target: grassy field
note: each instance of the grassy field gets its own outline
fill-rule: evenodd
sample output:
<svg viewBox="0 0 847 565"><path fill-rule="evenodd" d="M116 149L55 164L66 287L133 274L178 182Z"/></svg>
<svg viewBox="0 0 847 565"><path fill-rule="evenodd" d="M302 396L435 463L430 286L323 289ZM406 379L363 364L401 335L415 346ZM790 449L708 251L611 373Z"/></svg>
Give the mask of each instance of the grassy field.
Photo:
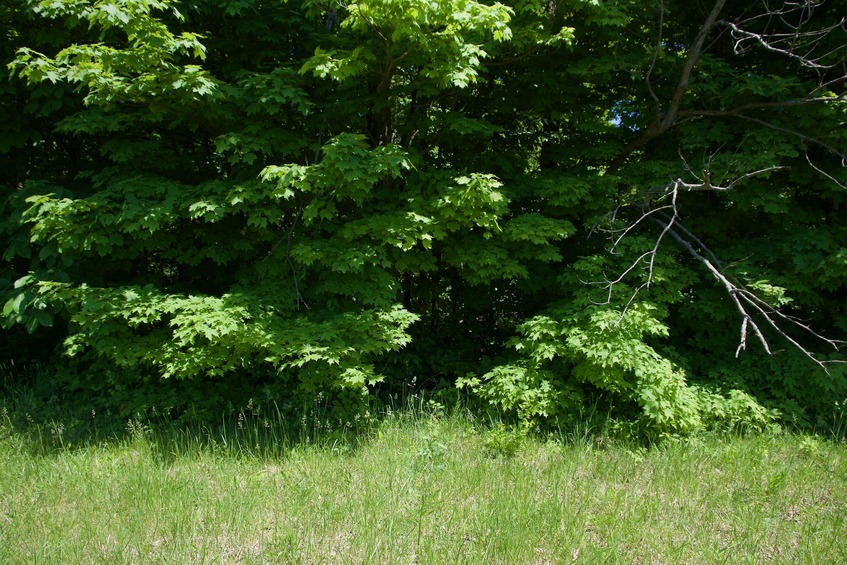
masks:
<svg viewBox="0 0 847 565"><path fill-rule="evenodd" d="M780 434L745 437L706 436L645 447L625 445L590 431L550 440L523 437L502 427L484 426L467 416L414 410L389 413L354 436L341 429L315 440L331 424L303 422L295 441L286 439L273 421L244 415L216 428L177 429L130 421L125 433L109 440L68 443L62 423L20 425L6 412L0 413L0 563L702 563L847 563L847 444L815 437Z"/></svg>

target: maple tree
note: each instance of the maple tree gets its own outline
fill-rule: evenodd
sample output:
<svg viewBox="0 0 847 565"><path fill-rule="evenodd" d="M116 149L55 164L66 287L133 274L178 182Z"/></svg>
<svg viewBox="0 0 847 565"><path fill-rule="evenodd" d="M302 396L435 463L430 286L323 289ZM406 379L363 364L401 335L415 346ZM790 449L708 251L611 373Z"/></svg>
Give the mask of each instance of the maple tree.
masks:
<svg viewBox="0 0 847 565"><path fill-rule="evenodd" d="M411 379L470 388L482 399L532 424L564 417L598 400L660 432L727 424L765 425L775 414L814 421L847 392L838 337L847 333L843 299L847 273L847 230L841 215L846 185L845 23L834 2L755 3L720 0L706 6L660 0L500 2L400 0L265 2L254 0L42 0L3 5L0 153L4 154L1 286L5 340L15 349L57 346L77 363L71 382L100 386L141 410L162 399L138 392L175 382L173 405L224 400L243 390L301 400L328 393L340 409L353 409L369 393L394 390Z"/></svg>

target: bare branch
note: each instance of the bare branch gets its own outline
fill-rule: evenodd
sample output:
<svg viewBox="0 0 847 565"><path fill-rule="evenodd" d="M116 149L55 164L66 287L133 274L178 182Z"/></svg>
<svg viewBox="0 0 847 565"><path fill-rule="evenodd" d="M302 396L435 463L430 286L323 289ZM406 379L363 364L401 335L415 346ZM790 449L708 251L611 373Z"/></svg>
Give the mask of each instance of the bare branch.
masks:
<svg viewBox="0 0 847 565"><path fill-rule="evenodd" d="M831 48L823 47L823 51L817 48L836 30L844 29L847 18L843 17L834 23L818 28L811 27L813 12L824 2L783 2L781 7L775 8L763 1L764 11L736 23L721 19L718 23L730 29L734 42L734 51L738 54L745 52L754 46L758 46L772 52L784 55L797 61L803 66L821 71L834 68L843 62L844 56L832 62L831 57L843 52L845 46L841 45Z"/></svg>
<svg viewBox="0 0 847 565"><path fill-rule="evenodd" d="M307 309L311 309L302 295L299 286L299 281L303 276L298 274L295 264L291 259L292 239L296 229L302 217L304 206L301 204L298 208L297 212L293 215L289 226L287 226L283 236L277 240L262 260L263 262L268 260L273 256L284 241L286 245L285 254L285 260L291 269L296 301L295 307L299 311L301 304Z"/></svg>
<svg viewBox="0 0 847 565"><path fill-rule="evenodd" d="M740 300L738 295L739 287L727 278L710 260L699 253L688 241L683 238L674 230L670 230L670 235L694 257L706 267L709 271L724 287L736 308L741 315L743 320L739 347L736 351L736 358L740 355L741 351L746 350L748 326L753 329L754 333L767 353L773 355L767 340L754 320Z"/></svg>
<svg viewBox="0 0 847 565"><path fill-rule="evenodd" d="M817 138L811 137L795 130L778 126L769 122L741 114L739 114L738 117L752 122L760 124L771 129L792 135L802 140L819 146L831 152L841 158L843 162L847 160L847 155L834 147L824 142Z"/></svg>
<svg viewBox="0 0 847 565"><path fill-rule="evenodd" d="M683 119L710 116L732 116L757 122L768 127L798 136L806 141L823 146L844 158L843 154L822 141L750 116L743 113L751 110L843 101L847 95L843 93L837 96L818 96L828 88L847 81L847 43L836 45L825 45L837 30L847 30L847 16L825 26L814 27L812 14L824 1L783 2L778 7L767 0L762 0L762 9L751 15L735 21L717 19L725 4L724 0L717 0L688 50L686 58L665 112L661 113L662 102L653 90L651 79L661 43L661 22L659 37L650 67L646 77L648 90L657 108L657 117L620 151L609 165L607 172L612 173L618 170L632 154L669 130ZM819 77L818 85L806 96L788 101L772 101L746 104L730 110L681 110L682 100L689 87L689 83L694 67L705 51L704 41L717 26L729 30L734 40L735 53L740 54L755 46L783 55L797 62L802 66L817 70ZM831 77L834 70L837 76Z"/></svg>
<svg viewBox="0 0 847 565"><path fill-rule="evenodd" d="M298 274L295 266L291 258L292 238L298 222L302 217L303 211L303 207L301 206L292 221L292 223L287 235L285 258L291 269L295 289L296 299L296 309L300 310L301 303L307 310L310 308L300 291L298 279Z"/></svg>
<svg viewBox="0 0 847 565"><path fill-rule="evenodd" d="M608 293L606 301L602 302L591 301L595 304L600 305L611 303L614 287L621 282L640 265L646 263L644 268L647 272L644 282L635 289L623 309L616 325L622 321L636 297L641 291L650 287L654 277L655 261L664 238L678 218L677 201L679 191L678 180L668 185L672 203L661 207L648 210L623 230L613 244L611 251L615 248L626 235L643 221L650 218L652 214L661 214L665 210L671 210L672 214L666 222L667 226L660 234L656 240L652 249L644 253L639 257L622 273L615 280L607 279L600 283L593 283L604 285L607 289Z"/></svg>
<svg viewBox="0 0 847 565"><path fill-rule="evenodd" d="M811 159L808 154L808 151L805 151L804 154L806 159L809 164L813 169L833 182L842 189L847 190L847 185L844 184L836 179L813 163Z"/></svg>
<svg viewBox="0 0 847 565"><path fill-rule="evenodd" d="M638 219L622 230L620 230L620 234L613 244L611 250L614 254L614 250L626 235L652 214L661 212L665 210L674 208L670 205L658 208L651 209L641 215Z"/></svg>
<svg viewBox="0 0 847 565"><path fill-rule="evenodd" d="M736 358L746 349L748 330L751 329L769 355L774 355L766 338L753 317L755 314L762 319L779 335L788 341L798 350L815 363L828 372L827 364L840 361L822 361L787 332L777 321L782 320L802 329L805 333L827 344L837 351L844 342L827 338L796 319L781 312L758 297L748 289L730 279L706 257L699 253L690 242L685 239L669 225L655 218L652 220L663 227L663 233L667 233L672 237L708 270L724 287L742 318L741 333Z"/></svg>
<svg viewBox="0 0 847 565"><path fill-rule="evenodd" d="M741 317L740 334L736 357L747 349L748 337L752 332L768 355L773 355L773 349L759 323L763 323L826 371L827 364L841 361L822 361L788 332L787 328L793 327L839 351L844 342L825 337L797 318L782 312L767 302L726 272L714 252L699 238L680 222L678 200L681 192L715 191L720 192L730 191L740 182L784 167L769 167L736 176L723 187L711 184L709 172L705 171L700 183L691 183L678 179L645 192L638 217L621 230L611 230L615 237L611 250L615 249L625 237L647 219L662 228L651 248L643 253L616 277L592 284L602 285L607 292L606 301L592 303L602 305L611 303L614 289L640 267L645 273L643 282L634 288L623 308L617 324L621 322L641 291L650 288L654 278L655 264L661 246L666 236L670 236L694 258L705 267L724 288L734 307ZM659 200L670 197L670 203L655 208L651 206L653 195L661 194Z"/></svg>
<svg viewBox="0 0 847 565"><path fill-rule="evenodd" d="M815 145L838 157L847 167L847 153L821 138L781 125L777 117L765 116L762 111L847 102L847 94L842 88L847 82L847 43L837 44L835 33L847 29L847 16L823 26L815 15L825 0L761 0L758 9L749 7L723 19L718 19L726 4L725 0L713 0L712 8L690 45L671 94L664 104L654 90L652 81L662 43L665 4L662 0L658 36L645 77L647 90L656 108L656 118L632 139L609 164L605 173L615 173L636 152L681 122L710 117L739 119L792 136L806 145ZM825 370L830 362L821 360L798 339L797 335L813 338L838 351L844 342L827 338L811 328L809 324L778 309L730 274L706 244L682 223L678 206L681 193L705 192L724 193L733 191L741 182L789 168L777 165L745 171L743 160L735 158L717 171L712 171L718 153L703 156L703 171L695 170L680 152L680 157L685 173L666 184L644 190L636 199L619 205L609 217L609 224L616 222L621 211L635 212L635 217L622 228L606 230L612 243L610 251L614 252L623 240L649 221L661 229L649 249L642 253L619 274L594 284L602 285L607 294L605 304L612 303L614 288L638 272L643 279L634 288L624 306L619 323L642 291L652 285L658 254L663 243L669 236L707 270L723 287L741 319L737 356L747 349L749 336L754 336L769 355L774 353L767 336L780 336ZM683 109L682 104L695 67L706 50L706 39L711 36L719 39L722 34L731 35L735 53L740 54L754 48L777 53L817 74L817 80L804 95L788 100L749 101L730 109ZM805 158L812 168L842 188L847 186L815 164L807 152ZM840 95L829 92L839 88Z"/></svg>

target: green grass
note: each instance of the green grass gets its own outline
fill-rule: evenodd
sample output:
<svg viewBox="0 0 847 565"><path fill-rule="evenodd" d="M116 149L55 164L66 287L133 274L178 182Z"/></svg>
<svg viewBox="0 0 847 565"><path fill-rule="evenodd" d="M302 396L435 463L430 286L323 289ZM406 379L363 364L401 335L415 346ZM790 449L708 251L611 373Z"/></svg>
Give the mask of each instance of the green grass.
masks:
<svg viewBox="0 0 847 565"><path fill-rule="evenodd" d="M794 434L735 437L706 436L643 448L586 432L561 441L523 438L499 426L491 430L463 414L448 416L419 409L389 413L357 435L306 421L289 439L276 422L243 415L221 426L186 428L130 422L125 433L110 440L70 442L62 425L13 424L14 418L0 412L0 563L597 563L847 563L847 444Z"/></svg>

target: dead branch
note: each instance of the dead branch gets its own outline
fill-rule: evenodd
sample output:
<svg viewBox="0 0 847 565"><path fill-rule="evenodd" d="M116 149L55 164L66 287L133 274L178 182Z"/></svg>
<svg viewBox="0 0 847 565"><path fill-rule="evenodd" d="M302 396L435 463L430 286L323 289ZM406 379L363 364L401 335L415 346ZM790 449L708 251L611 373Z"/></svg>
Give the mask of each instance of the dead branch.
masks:
<svg viewBox="0 0 847 565"><path fill-rule="evenodd" d="M847 84L847 43L833 42L834 34L847 29L847 16L823 25L815 15L825 0L762 0L758 7L719 19L727 2L716 0L689 47L672 92L664 104L654 90L652 79L662 44L664 7L662 1L659 28L651 62L645 76L647 90L657 112L654 120L631 140L609 164L606 173L615 173L634 153L681 122L711 117L739 119L795 137L805 146L815 145L838 157L847 167L847 153L822 139L771 120L763 111L817 104L843 103L847 98L847 91L834 95L832 91ZM736 161L736 170L725 170L713 175L710 169L715 157L711 155L701 172L696 172L681 153L686 178L677 178L663 185L647 189L633 200L620 205L609 215L608 225L615 223L621 210L633 210L636 216L622 228L609 229L612 255L624 239L649 222L661 228L649 250L642 253L617 275L595 283L604 288L605 300L595 304L611 304L615 287L639 273L643 279L629 295L618 322L622 320L638 295L652 284L658 254L664 241L671 238L707 270L721 285L741 318L737 356L747 349L748 338L753 335L770 356L774 353L767 336L780 336L825 370L831 361L822 361L791 334L797 331L838 351L844 342L827 338L802 321L779 310L731 275L705 242L683 224L678 203L682 194L704 192L729 193L744 181L787 167L775 166L744 172L742 163ZM721 36L716 30L730 36L734 52L739 55L758 48L780 55L817 74L818 79L805 95L786 100L762 100L727 108L683 109L682 103L695 67L702 56ZM806 160L813 169L843 189L847 186L815 164L806 150ZM707 47L705 42L709 36L716 38Z"/></svg>
<svg viewBox="0 0 847 565"><path fill-rule="evenodd" d="M841 182L825 171L816 165L814 163L809 156L808 151L809 150L805 150L805 156L806 160L810 166L814 170L828 179L837 185L841 189L847 190L847 185Z"/></svg>
<svg viewBox="0 0 847 565"><path fill-rule="evenodd" d="M661 228L651 249L643 253L617 276L595 284L603 286L607 294L606 300L595 304L611 304L615 287L640 268L644 271L644 280L632 291L622 311L617 323L621 322L641 291L650 287L654 278L655 263L661 246L667 235L671 237L696 260L721 284L741 318L740 334L736 357L747 349L748 338L752 333L769 355L773 355L773 350L761 326L762 323L790 343L803 354L826 371L828 364L842 361L821 360L787 331L792 327L838 351L845 342L827 338L796 317L786 314L770 304L734 277L728 274L714 252L698 237L682 224L678 205L680 193L709 191L726 192L733 190L742 181L780 169L785 167L770 167L739 175L723 186L712 184L707 170L697 183L676 179L665 185L647 191L641 204L638 217L622 229L611 230L613 234L612 254L622 240L647 219ZM654 207L653 201L668 202Z"/></svg>
<svg viewBox="0 0 847 565"><path fill-rule="evenodd" d="M840 29L845 29L846 17L832 23L817 27L813 26L813 14L824 2L805 0L801 2L785 1L777 9L764 0L762 4L764 9L759 13L737 22L721 20L717 23L730 29L734 42L733 46L736 54L741 54L755 47L759 47L771 52L783 55L796 61L802 66L820 71L832 69L842 64L845 58L844 51L845 45L827 46L824 41L834 32Z"/></svg>
<svg viewBox="0 0 847 565"><path fill-rule="evenodd" d="M687 240L671 227L670 223L654 217L653 221L663 228L663 234L667 233L674 239L711 273L722 285L742 318L739 345L736 351L736 357L739 357L742 351L746 350L748 333L750 328L766 352L772 356L773 352L767 339L754 318L756 316L763 320L780 336L788 341L798 350L828 373L828 364L847 361L833 360L821 360L788 333L781 325L785 323L798 328L808 335L827 344L837 351L845 342L827 338L799 320L780 311L769 304L736 280L729 277L708 258L702 254ZM708 250L709 255L714 256L712 252Z"/></svg>

